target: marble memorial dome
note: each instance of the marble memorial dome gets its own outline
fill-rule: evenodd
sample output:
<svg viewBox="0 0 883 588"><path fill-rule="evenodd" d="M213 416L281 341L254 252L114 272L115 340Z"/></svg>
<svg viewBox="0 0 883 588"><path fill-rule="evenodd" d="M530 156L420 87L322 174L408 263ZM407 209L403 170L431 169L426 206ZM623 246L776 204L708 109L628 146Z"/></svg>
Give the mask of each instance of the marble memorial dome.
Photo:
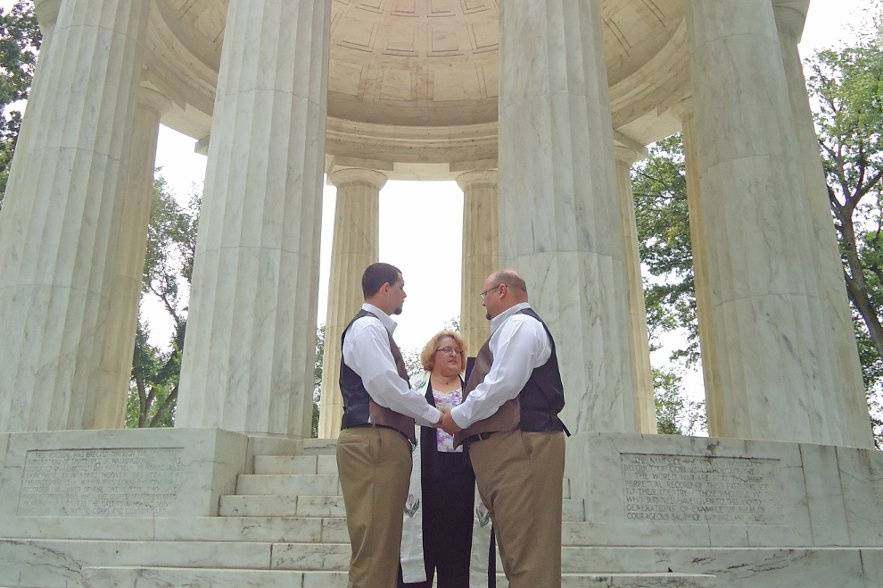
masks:
<svg viewBox="0 0 883 588"><path fill-rule="evenodd" d="M328 98L328 156L371 158L407 166L397 168L404 175L427 178L444 175L447 165L418 167L413 164L447 164L496 158L499 41L498 37L499 0L333 0ZM685 24L680 0L607 0L602 2L605 46L613 123L619 140L645 144L677 130L679 122L665 111L681 100L689 79ZM175 103L163 122L198 139L209 136L227 5L221 0L157 0L153 5L147 55L150 82Z"/></svg>

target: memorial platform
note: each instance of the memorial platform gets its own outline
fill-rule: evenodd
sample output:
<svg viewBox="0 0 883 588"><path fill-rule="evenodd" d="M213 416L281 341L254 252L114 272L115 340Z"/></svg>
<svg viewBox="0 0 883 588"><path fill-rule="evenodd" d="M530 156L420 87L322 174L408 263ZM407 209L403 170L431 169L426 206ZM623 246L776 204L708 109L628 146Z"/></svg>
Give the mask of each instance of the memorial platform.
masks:
<svg viewBox="0 0 883 588"><path fill-rule="evenodd" d="M332 441L254 438L226 431L173 429L42 433L0 435L0 490L6 498L0 508L0 586L57 587L287 586L323 588L345 586L349 549ZM563 586L656 587L788 587L829 586L865 588L883 586L883 525L881 521L883 455L875 451L796 444L656 436L598 434L579 436L568 440L568 462L587 466L568 468L564 486ZM484 562L474 562L473 586L483 586Z"/></svg>

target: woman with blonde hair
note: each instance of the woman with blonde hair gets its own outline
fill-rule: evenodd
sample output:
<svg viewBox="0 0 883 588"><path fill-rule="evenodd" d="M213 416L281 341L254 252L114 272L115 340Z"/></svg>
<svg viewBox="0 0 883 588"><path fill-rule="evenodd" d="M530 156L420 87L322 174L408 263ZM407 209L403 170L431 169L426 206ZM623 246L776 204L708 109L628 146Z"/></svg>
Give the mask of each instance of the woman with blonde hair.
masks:
<svg viewBox="0 0 883 588"><path fill-rule="evenodd" d="M471 466L462 447L454 448L453 437L439 428L419 427L419 451L415 453L402 539L402 575L400 586L429 587L433 585L433 576L438 572L438 588L468 588L473 525L474 487L475 481ZM423 391L428 402L441 410L449 410L462 402L464 383L462 377L466 356L465 344L459 334L449 330L443 330L432 337L422 349L421 362L428 375Z"/></svg>

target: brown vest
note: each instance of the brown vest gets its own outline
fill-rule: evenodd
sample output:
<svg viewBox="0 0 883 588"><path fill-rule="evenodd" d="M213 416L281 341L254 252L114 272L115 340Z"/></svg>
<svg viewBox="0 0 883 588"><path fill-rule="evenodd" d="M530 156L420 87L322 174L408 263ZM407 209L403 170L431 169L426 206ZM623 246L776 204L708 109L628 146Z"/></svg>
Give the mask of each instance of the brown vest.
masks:
<svg viewBox="0 0 883 588"><path fill-rule="evenodd" d="M373 401L365 388L364 384L358 374L345 364L341 352L340 373L340 386L344 404L341 429L364 426L371 424L395 429L405 436L412 444L416 444L414 419L382 406ZM387 331L390 349L396 365L398 375L407 383L408 379L407 370L400 351L393 339L391 334ZM379 320L376 316L366 310L360 310L344 331L341 341L341 346L349 328L355 320L366 316Z"/></svg>
<svg viewBox="0 0 883 588"><path fill-rule="evenodd" d="M415 427L415 420L402 414L381 406L370 399L369 402L369 410L370 420L373 424L392 428L400 432L407 437L412 444L416 446ZM392 337L391 333L388 333L390 347L396 366L398 374L405 382L409 382L407 369L400 350Z"/></svg>
<svg viewBox="0 0 883 588"><path fill-rule="evenodd" d="M455 434L454 443L455 447L461 445L463 440L479 433L509 431L519 428L520 418L520 405L518 396L504 403L494 414L487 418L474 423L469 427ZM482 382L489 372L493 361L493 357L490 348L490 339L488 339L479 351L465 387L463 395L463 401Z"/></svg>
<svg viewBox="0 0 883 588"><path fill-rule="evenodd" d="M541 366L534 368L528 380L516 397L502 404L494 414L487 418L477 422L455 435L455 445L460 445L463 440L477 434L517 430L535 432L568 431L557 415L564 408L564 391L559 372L555 342L548 328L536 312L528 307L515 313L530 316L539 321L548 337L551 348L549 359ZM489 372L494 359L490 350L490 338L479 351L464 391L464 401L468 396L485 378Z"/></svg>

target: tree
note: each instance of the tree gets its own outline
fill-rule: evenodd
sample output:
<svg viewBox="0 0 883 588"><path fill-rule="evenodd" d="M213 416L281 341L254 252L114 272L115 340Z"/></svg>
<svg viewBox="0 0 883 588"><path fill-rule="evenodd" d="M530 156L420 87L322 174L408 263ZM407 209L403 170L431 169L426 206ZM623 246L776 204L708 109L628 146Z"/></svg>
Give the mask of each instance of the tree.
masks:
<svg viewBox="0 0 883 588"><path fill-rule="evenodd" d="M317 328L315 352L314 379L313 399L312 406L311 433L312 438L318 438L319 410L319 405L321 393L321 386L323 369L325 341L326 339L326 325L323 324Z"/></svg>
<svg viewBox="0 0 883 588"><path fill-rule="evenodd" d="M10 107L16 102L27 99L36 65L38 52L42 42L42 37L34 14L32 1L18 0L7 12L0 8L0 110L2 114L0 121L0 208L2 204L12 158L20 130L22 118L20 111Z"/></svg>
<svg viewBox="0 0 883 588"><path fill-rule="evenodd" d="M663 335L676 329L683 329L687 335L684 346L673 350L671 361L683 360L690 367L699 360L698 330L687 202L685 157L680 134L676 134L649 147L649 157L633 166L632 179L639 249L642 264L651 277L644 285L645 302L651 349L658 349Z"/></svg>
<svg viewBox="0 0 883 588"><path fill-rule="evenodd" d="M164 180L160 176L155 181L144 268L142 278L142 295L150 293L159 299L172 323L172 335L167 350L149 344L149 325L139 317L135 343L130 391L127 407L127 427L173 426L186 327L187 301L192 273L198 222L199 198L194 196L186 207L181 207L169 193Z"/></svg>

